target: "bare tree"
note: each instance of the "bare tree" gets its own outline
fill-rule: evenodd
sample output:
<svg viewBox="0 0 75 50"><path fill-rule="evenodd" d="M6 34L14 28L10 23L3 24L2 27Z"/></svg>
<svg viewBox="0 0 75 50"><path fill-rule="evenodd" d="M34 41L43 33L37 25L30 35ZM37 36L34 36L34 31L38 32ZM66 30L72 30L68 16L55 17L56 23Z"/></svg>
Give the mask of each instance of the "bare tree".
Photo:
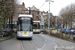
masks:
<svg viewBox="0 0 75 50"><path fill-rule="evenodd" d="M1 27L6 28L7 26L7 22L10 17L14 15L15 11L15 7L16 7L17 0L8 0L10 1L6 0L1 0L0 3L0 15L1 23L0 21ZM15 3L15 1L16 1L16 2ZM1 28L0 27L0 29L1 29Z"/></svg>
<svg viewBox="0 0 75 50"><path fill-rule="evenodd" d="M74 13L75 15L75 4L70 4L72 5L69 5L64 8L60 11L60 15L63 19L63 24L69 25L71 29L72 27L73 15Z"/></svg>

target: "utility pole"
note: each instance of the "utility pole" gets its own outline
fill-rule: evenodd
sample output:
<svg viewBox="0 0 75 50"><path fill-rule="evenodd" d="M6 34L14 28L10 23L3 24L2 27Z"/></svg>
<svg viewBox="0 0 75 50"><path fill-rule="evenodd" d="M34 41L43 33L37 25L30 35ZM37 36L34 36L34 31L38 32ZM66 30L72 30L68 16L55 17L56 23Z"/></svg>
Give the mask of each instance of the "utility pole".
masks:
<svg viewBox="0 0 75 50"><path fill-rule="evenodd" d="M54 2L55 1L47 0L45 1L48 2L49 2L49 14L48 25L49 35L50 33L50 2Z"/></svg>
<svg viewBox="0 0 75 50"><path fill-rule="evenodd" d="M48 25L49 35L50 33L50 0L49 1L49 16Z"/></svg>

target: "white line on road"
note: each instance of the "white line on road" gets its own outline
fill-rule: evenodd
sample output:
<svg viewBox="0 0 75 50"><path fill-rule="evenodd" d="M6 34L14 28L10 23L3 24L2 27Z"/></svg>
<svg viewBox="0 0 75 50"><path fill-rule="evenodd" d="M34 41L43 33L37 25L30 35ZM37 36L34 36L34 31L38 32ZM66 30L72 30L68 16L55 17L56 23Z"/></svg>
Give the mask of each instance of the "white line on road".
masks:
<svg viewBox="0 0 75 50"><path fill-rule="evenodd" d="M55 45L54 50L56 50L57 49L57 45L55 41L53 41L54 47Z"/></svg>
<svg viewBox="0 0 75 50"><path fill-rule="evenodd" d="M41 36L44 38L53 42L54 48L54 50L57 50L57 45L55 41L47 38L48 37L45 37Z"/></svg>
<svg viewBox="0 0 75 50"><path fill-rule="evenodd" d="M38 48L34 45L35 44L30 41L33 46L38 50Z"/></svg>
<svg viewBox="0 0 75 50"><path fill-rule="evenodd" d="M45 39L43 46L40 48L36 47L35 45L31 40L31 44L37 48L35 49L39 50L42 50L45 46L45 41L46 41Z"/></svg>
<svg viewBox="0 0 75 50"><path fill-rule="evenodd" d="M45 43L46 39L44 42L44 45L39 49L43 49L45 47Z"/></svg>

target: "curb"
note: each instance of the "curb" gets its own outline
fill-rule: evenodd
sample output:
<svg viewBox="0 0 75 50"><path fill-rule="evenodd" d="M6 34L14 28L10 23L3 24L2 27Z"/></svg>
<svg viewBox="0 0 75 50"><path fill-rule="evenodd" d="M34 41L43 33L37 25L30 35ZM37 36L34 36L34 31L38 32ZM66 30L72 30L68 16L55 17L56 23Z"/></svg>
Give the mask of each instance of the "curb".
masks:
<svg viewBox="0 0 75 50"><path fill-rule="evenodd" d="M11 39L15 36L15 32L14 35L11 37L6 39L0 40L0 42Z"/></svg>

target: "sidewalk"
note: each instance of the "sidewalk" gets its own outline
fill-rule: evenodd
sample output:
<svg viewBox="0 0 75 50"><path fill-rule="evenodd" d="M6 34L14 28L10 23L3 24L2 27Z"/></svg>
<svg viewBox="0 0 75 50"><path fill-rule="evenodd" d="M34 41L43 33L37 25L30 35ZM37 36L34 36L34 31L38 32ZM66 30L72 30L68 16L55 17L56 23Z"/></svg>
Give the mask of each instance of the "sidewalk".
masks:
<svg viewBox="0 0 75 50"><path fill-rule="evenodd" d="M55 33L50 32L50 35L48 31L44 31L43 33L47 35L48 35L61 39L66 40L72 42L74 42L75 44L75 37L73 37L65 38L68 36L65 36L65 37L59 34L60 33L53 34ZM73 36L75 36L74 34ZM62 36L62 37L61 38L61 36Z"/></svg>

